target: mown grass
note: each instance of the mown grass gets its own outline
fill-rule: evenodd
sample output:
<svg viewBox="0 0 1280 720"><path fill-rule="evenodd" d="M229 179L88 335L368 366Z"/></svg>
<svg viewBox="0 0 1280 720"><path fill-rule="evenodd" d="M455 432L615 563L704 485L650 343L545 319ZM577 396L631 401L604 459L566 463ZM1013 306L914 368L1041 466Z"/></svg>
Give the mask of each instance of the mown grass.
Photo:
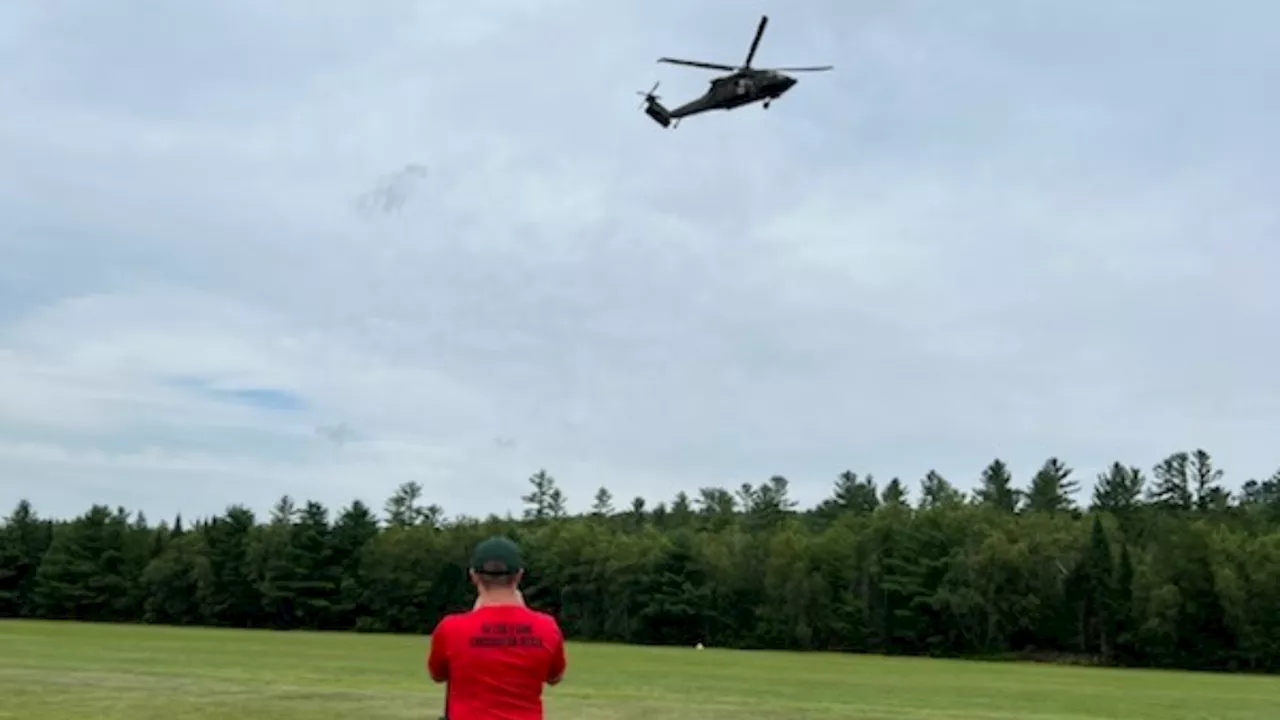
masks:
<svg viewBox="0 0 1280 720"><path fill-rule="evenodd" d="M725 651L576 644L570 647L570 671L564 684L547 692L548 718L589 720L688 719L782 720L808 718L903 720L1086 720L1106 718L1133 720L1234 720L1280 718L1280 681L1275 678L854 656ZM442 692L424 676L425 637L221 630L13 621L0 621L0 717L27 720L212 720L282 720L438 718Z"/></svg>

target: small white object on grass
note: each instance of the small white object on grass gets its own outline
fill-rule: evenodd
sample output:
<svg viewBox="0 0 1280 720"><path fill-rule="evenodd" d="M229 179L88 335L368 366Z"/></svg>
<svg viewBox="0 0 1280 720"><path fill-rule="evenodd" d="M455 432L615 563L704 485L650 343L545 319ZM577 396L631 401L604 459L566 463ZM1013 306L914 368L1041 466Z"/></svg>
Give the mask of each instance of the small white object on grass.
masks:
<svg viewBox="0 0 1280 720"><path fill-rule="evenodd" d="M703 644L700 642L695 645L695 649L698 650L703 650L704 648Z"/></svg>

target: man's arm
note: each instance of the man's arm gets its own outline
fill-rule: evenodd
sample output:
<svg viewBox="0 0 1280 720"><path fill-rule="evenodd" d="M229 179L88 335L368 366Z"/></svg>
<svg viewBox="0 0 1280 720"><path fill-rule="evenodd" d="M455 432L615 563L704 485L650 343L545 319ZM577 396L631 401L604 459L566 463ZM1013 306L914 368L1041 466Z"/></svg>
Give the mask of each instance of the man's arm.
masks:
<svg viewBox="0 0 1280 720"><path fill-rule="evenodd" d="M440 683L448 681L449 664L448 657L448 636L446 631L448 626L446 617L441 620L431 635L429 656L427 663L427 669L434 682Z"/></svg>
<svg viewBox="0 0 1280 720"><path fill-rule="evenodd" d="M555 627L555 644L552 659L547 678L547 684L551 686L559 684L562 680L567 667L567 662L563 637L557 623Z"/></svg>

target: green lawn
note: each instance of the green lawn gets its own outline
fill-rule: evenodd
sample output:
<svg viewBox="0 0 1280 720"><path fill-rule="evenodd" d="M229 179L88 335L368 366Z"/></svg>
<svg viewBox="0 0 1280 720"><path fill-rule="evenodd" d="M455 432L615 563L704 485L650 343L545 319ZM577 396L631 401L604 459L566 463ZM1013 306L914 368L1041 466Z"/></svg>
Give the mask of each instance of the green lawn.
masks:
<svg viewBox="0 0 1280 720"><path fill-rule="evenodd" d="M548 718L599 720L855 718L909 720L1084 720L1093 718L1242 720L1280 717L1280 680L1269 678L848 656L570 645L570 669L564 684L548 692ZM0 621L0 718L126 720L212 719L255 720L437 718L442 694L424 675L425 637L262 632L5 621Z"/></svg>

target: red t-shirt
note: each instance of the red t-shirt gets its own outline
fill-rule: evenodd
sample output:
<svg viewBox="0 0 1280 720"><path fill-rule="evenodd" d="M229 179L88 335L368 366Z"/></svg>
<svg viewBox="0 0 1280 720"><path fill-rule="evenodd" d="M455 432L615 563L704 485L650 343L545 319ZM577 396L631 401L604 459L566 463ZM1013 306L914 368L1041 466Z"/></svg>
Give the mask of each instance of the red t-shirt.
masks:
<svg viewBox="0 0 1280 720"><path fill-rule="evenodd" d="M446 678L446 713L448 720L543 720L542 692L544 683L558 681L566 669L563 635L557 622L551 615L520 606L485 606L468 612L448 615L442 619L431 636L431 647L427 665L432 678Z"/></svg>

